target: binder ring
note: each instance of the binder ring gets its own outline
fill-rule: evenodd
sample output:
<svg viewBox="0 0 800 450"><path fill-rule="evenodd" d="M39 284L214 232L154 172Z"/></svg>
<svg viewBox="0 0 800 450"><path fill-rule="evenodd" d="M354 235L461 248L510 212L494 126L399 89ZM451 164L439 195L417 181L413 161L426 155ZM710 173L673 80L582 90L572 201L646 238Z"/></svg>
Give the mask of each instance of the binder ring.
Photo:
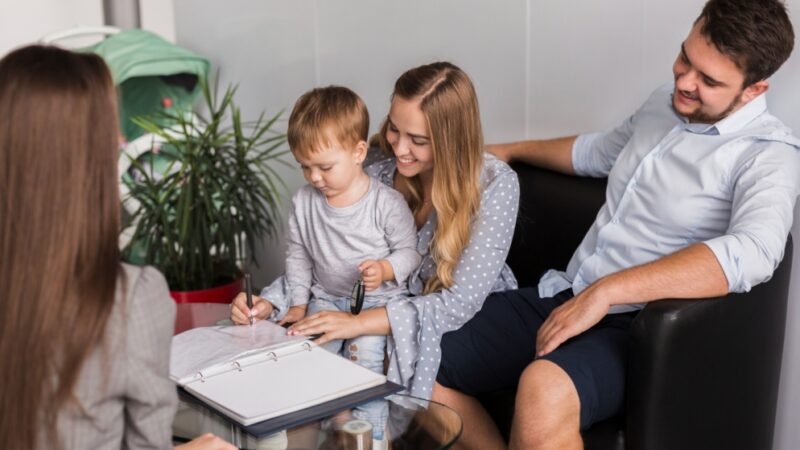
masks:
<svg viewBox="0 0 800 450"><path fill-rule="evenodd" d="M204 376L202 372L198 371L196 374L196 377L199 377L200 381L200 382L204 383L205 381Z"/></svg>
<svg viewBox="0 0 800 450"><path fill-rule="evenodd" d="M241 372L242 370L241 364L237 361L234 361L232 364L237 370Z"/></svg>
<svg viewBox="0 0 800 450"><path fill-rule="evenodd" d="M277 356L275 352L269 352L268 354L267 352L267 357L272 360L276 361L278 360Z"/></svg>
<svg viewBox="0 0 800 450"><path fill-rule="evenodd" d="M302 346L306 348L306 350L311 351L312 349L312 347L310 343L308 342L304 342Z"/></svg>

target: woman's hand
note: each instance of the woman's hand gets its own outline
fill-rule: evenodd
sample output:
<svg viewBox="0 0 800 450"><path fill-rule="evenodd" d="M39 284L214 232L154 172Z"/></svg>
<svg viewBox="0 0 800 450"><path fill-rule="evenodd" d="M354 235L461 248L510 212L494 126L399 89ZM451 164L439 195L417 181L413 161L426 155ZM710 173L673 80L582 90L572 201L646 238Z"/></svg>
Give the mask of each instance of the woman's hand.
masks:
<svg viewBox="0 0 800 450"><path fill-rule="evenodd" d="M279 321L277 325L291 324L296 322L304 318L307 310L307 305L303 305L293 306L289 308L284 318Z"/></svg>
<svg viewBox="0 0 800 450"><path fill-rule="evenodd" d="M336 339L350 339L364 334L363 327L358 317L349 313L337 311L323 311L307 317L299 321L290 327L287 332L288 335L299 335L308 336L321 334L323 335L313 341L320 345Z"/></svg>
<svg viewBox="0 0 800 450"><path fill-rule="evenodd" d="M235 450L238 448L211 433L207 433L185 444L174 447L174 450Z"/></svg>
<svg viewBox="0 0 800 450"><path fill-rule="evenodd" d="M246 293L240 292L231 304L231 321L237 324L246 325L250 324L250 319L252 316L254 320L264 320L271 314L274 308L269 302L262 298L254 295L252 296L253 302L253 309L247 308Z"/></svg>

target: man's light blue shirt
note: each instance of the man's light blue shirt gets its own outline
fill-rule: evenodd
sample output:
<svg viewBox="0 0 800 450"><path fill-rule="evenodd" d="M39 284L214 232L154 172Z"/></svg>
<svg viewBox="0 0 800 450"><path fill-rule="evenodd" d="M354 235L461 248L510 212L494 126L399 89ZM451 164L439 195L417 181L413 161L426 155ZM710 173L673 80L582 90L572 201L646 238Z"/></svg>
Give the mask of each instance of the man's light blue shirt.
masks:
<svg viewBox="0 0 800 450"><path fill-rule="evenodd" d="M786 239L792 224L794 203L800 190L800 142L783 123L769 113L764 95L759 96L714 125L690 123L672 109L672 84L657 89L637 112L612 132L579 135L572 149L573 166L578 175L608 178L605 204L600 210L594 223L569 262L566 272L550 270L540 279L539 292L544 299L570 287L577 294L597 280L612 273L659 259L695 243L703 243L713 251L724 272L731 292L749 291L752 286L768 280L782 258ZM644 304L612 306L611 313L640 309Z"/></svg>

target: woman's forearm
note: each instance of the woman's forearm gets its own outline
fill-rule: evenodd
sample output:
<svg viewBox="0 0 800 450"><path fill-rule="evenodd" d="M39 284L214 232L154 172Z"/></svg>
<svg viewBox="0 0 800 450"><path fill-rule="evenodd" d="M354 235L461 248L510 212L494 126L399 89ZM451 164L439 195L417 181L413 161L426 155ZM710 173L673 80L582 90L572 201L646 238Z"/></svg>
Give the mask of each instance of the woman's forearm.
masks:
<svg viewBox="0 0 800 450"><path fill-rule="evenodd" d="M364 310L357 316L359 323L360 335L387 335L391 334L391 328L386 307L378 307Z"/></svg>

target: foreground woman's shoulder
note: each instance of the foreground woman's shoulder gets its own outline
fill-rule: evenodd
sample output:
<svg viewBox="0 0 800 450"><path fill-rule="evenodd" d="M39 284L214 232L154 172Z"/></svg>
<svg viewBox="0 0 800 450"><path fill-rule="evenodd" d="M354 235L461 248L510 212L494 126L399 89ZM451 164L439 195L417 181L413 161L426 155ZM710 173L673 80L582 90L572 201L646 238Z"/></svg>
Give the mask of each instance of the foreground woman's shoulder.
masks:
<svg viewBox="0 0 800 450"><path fill-rule="evenodd" d="M131 315L138 312L146 312L146 316L160 316L165 315L174 317L176 306L169 294L169 289L165 278L156 268L149 266L135 266L123 263L124 283L121 284L126 288L127 309Z"/></svg>
<svg viewBox="0 0 800 450"><path fill-rule="evenodd" d="M484 152L484 162L481 177L481 184L484 189L496 184L502 184L503 180L508 180L508 184L504 187L511 189L518 185L516 172L506 163L498 159L490 153Z"/></svg>

